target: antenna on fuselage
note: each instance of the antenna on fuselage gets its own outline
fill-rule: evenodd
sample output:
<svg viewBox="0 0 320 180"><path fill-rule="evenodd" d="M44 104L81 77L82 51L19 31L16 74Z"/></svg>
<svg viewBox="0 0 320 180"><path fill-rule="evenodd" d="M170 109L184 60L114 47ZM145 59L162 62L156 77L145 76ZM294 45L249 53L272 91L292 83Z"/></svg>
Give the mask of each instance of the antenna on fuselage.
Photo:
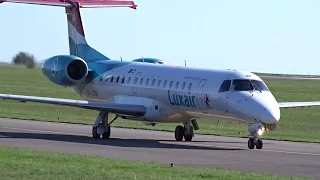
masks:
<svg viewBox="0 0 320 180"><path fill-rule="evenodd" d="M185 64L186 67L186 60L184 60Z"/></svg>
<svg viewBox="0 0 320 180"><path fill-rule="evenodd" d="M123 61L122 58L122 56L120 56L121 61Z"/></svg>

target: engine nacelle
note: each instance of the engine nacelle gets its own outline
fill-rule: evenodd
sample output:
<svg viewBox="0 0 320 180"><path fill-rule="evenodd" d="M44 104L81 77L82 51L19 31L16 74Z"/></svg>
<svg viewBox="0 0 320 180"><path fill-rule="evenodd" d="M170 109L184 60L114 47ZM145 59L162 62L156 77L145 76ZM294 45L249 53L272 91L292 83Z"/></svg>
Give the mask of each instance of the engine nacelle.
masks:
<svg viewBox="0 0 320 180"><path fill-rule="evenodd" d="M42 71L47 78L54 83L63 86L73 86L84 82L88 74L88 66L86 62L82 59L76 56L68 55L59 55L50 58L45 61L42 66Z"/></svg>

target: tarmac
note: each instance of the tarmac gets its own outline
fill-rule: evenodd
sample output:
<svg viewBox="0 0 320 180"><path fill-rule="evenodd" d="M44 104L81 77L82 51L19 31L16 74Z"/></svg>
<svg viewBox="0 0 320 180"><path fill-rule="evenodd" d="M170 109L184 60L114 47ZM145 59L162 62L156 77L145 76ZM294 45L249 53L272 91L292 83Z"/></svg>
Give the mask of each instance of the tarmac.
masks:
<svg viewBox="0 0 320 180"><path fill-rule="evenodd" d="M180 142L174 141L174 132L168 132L128 129L116 128L111 128L111 139L93 139L91 136L92 126L84 125L44 122L23 120L19 120L0 118L0 146L9 147L18 147L44 151L70 153L121 159L160 163L169 165L173 163L177 166L202 167L213 168L221 168L251 172L301 177L306 177L320 179L320 144L281 141L263 140L264 145L262 150L255 149L251 150L247 147L248 138L239 138L216 136L202 135L196 134L192 142Z"/></svg>

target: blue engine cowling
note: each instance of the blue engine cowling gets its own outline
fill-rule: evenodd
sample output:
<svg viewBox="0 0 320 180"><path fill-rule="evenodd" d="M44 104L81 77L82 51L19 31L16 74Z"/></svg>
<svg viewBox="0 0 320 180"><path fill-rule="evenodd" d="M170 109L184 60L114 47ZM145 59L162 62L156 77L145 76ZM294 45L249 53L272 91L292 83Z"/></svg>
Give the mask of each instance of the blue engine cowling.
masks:
<svg viewBox="0 0 320 180"><path fill-rule="evenodd" d="M46 60L42 65L42 71L47 78L54 83L63 86L73 86L84 82L88 74L88 66L86 62L82 59L76 56L68 55L57 55L59 56L54 56Z"/></svg>

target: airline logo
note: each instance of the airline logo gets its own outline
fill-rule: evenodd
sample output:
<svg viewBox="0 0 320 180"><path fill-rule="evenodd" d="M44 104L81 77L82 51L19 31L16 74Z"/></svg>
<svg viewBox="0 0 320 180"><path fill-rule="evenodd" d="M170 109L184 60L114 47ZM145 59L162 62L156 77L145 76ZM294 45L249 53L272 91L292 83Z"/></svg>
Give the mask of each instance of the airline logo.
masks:
<svg viewBox="0 0 320 180"><path fill-rule="evenodd" d="M195 100L195 96L191 95L184 95L176 93L171 93L169 89L168 92L168 98L171 104L172 105L176 106L191 107L196 107L194 100Z"/></svg>
<svg viewBox="0 0 320 180"><path fill-rule="evenodd" d="M56 75L57 71L58 62L58 58L57 58L52 62L51 71L51 75L54 76Z"/></svg>

